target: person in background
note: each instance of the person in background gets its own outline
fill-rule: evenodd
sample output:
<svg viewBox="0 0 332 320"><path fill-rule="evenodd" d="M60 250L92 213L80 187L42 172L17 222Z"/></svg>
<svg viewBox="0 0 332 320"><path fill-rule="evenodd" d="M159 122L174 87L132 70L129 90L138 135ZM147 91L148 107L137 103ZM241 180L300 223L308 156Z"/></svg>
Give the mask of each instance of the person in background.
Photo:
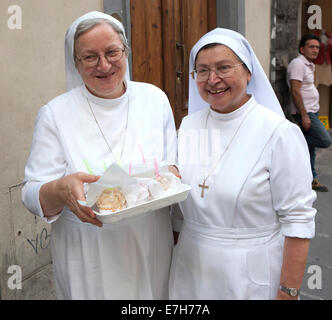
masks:
<svg viewBox="0 0 332 320"><path fill-rule="evenodd" d="M135 166L142 163L141 148L147 160L154 157L159 161L164 160L174 164L176 157L176 133L172 111L165 93L153 85L129 81L128 58L129 49L122 24L111 16L98 12L90 12L77 19L67 30L65 42L65 60L68 92L57 97L41 108L37 117L30 153L26 166L22 199L26 207L32 212L52 224L52 236L51 247L56 291L58 299L167 299L169 273L173 243L169 208L165 208L136 217L102 225L91 208L79 204L77 200L85 200L84 184L99 180L98 173L113 163Z"/></svg>
<svg viewBox="0 0 332 320"><path fill-rule="evenodd" d="M312 187L315 191L327 192L328 188L319 182L315 168L316 148L327 148L332 144L332 139L329 133L319 119L318 115L320 107L319 102L319 93L314 84L315 65L313 62L318 56L320 48L320 39L317 35L307 34L302 37L299 46L299 56L291 61L287 69L287 82L290 88L291 99L291 113L294 119L301 128L308 145L310 156L311 168L313 176Z"/></svg>
<svg viewBox="0 0 332 320"><path fill-rule="evenodd" d="M191 185L192 189L187 199L179 204L183 217L183 222L178 240L173 255L170 279L170 299L298 299L300 287L305 269L310 239L314 237L315 227L314 219L316 212L312 205L317 196L311 187L312 177L308 149L302 133L298 126L286 120L276 96L255 54L247 40L239 33L226 29L218 28L203 36L191 50L189 69L193 72L189 84L189 115L183 119L178 136L178 166L183 183ZM180 221L174 218L174 226Z"/></svg>

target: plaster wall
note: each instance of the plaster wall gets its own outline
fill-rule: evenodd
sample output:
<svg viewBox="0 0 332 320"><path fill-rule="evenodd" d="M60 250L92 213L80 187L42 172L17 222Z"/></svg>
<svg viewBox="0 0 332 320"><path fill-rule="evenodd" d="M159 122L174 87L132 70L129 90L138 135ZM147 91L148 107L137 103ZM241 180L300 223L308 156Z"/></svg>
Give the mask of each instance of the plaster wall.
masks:
<svg viewBox="0 0 332 320"><path fill-rule="evenodd" d="M103 0L0 0L0 68L1 72L0 83L0 106L1 110L0 123L0 147L1 153L0 170L2 177L0 184L0 299L51 299L55 298L52 275L50 248L51 230L50 226L27 211L21 203L21 185L24 175L24 168L29 153L36 114L40 108L50 100L65 91L64 54L64 38L67 27L79 16L92 10L103 11ZM14 265L20 266L22 273L22 289L10 289L8 283L16 273L11 273L9 268ZM13 25L19 26L18 21L13 18L18 12L17 7L21 10L21 28L12 29Z"/></svg>
<svg viewBox="0 0 332 320"><path fill-rule="evenodd" d="M271 20L271 0L245 0L245 35L247 39L251 45L257 56L268 78L269 78L270 66L270 38L271 30L270 32Z"/></svg>

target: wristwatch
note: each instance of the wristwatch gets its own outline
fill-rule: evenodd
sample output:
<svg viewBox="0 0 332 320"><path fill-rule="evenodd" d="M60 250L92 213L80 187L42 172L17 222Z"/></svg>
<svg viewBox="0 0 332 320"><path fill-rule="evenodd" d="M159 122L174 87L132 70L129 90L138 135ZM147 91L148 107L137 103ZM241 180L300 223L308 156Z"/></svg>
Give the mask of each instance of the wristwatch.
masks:
<svg viewBox="0 0 332 320"><path fill-rule="evenodd" d="M290 296L293 297L297 297L299 295L300 291L299 289L295 288L290 288L280 285L280 290L286 293Z"/></svg>

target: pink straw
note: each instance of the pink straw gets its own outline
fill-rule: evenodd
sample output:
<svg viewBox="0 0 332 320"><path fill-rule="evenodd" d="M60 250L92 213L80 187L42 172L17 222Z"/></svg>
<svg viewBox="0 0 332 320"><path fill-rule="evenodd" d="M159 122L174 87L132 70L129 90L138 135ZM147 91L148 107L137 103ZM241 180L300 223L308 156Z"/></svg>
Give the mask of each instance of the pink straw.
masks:
<svg viewBox="0 0 332 320"><path fill-rule="evenodd" d="M129 175L131 175L131 163L130 161L129 168Z"/></svg>
<svg viewBox="0 0 332 320"><path fill-rule="evenodd" d="M144 164L146 163L142 149L140 145L141 144L138 144L142 157Z"/></svg>
<svg viewBox="0 0 332 320"><path fill-rule="evenodd" d="M159 170L158 165L156 159L154 159L155 173L157 178L158 176L159 178L160 173L159 175Z"/></svg>

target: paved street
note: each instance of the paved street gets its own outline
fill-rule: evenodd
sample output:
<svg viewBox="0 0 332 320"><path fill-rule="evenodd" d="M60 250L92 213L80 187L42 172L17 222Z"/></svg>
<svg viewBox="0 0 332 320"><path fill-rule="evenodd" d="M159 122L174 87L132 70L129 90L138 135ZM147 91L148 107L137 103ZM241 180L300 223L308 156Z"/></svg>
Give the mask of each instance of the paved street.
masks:
<svg viewBox="0 0 332 320"><path fill-rule="evenodd" d="M329 192L325 193L321 192L316 193L318 196L314 206L318 211L316 217L316 236L311 242L307 264L306 272L303 280L301 300L306 300L332 300L332 146L327 149L317 149L316 169L318 176L320 182L328 186ZM313 289L313 287L320 287L319 274L321 269L321 289Z"/></svg>

